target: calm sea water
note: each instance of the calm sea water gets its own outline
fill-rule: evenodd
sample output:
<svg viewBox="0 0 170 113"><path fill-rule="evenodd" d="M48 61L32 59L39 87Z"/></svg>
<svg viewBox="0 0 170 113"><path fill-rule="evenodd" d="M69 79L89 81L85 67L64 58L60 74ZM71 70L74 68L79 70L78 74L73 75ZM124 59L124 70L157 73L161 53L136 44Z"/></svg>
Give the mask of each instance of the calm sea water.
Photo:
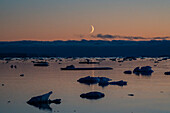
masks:
<svg viewBox="0 0 170 113"><path fill-rule="evenodd" d="M52 104L50 105L52 112L69 113L130 113L170 113L170 76L165 76L163 72L170 71L170 60L162 61L155 66L154 61L150 61L150 58L144 59L139 59L135 61L126 61L122 63L114 62L107 59L99 64L77 64L82 59L77 59L73 61L67 59L63 59L60 64L54 60L49 60L49 67L37 67L33 66L32 60L23 61L15 60L11 61L6 64L5 61L0 60L0 113L47 113L51 111L39 109L26 103L31 97L39 95L53 91L53 93L50 97L50 99L54 99L58 98L62 99L61 104ZM120 80L124 80L128 82L128 85L123 87L111 85L103 88L97 85L90 85L81 84L77 82L78 79L86 76L96 76L110 77L113 81ZM138 66L148 66L153 66L154 73L150 76L138 76L133 74L127 75L123 73L126 70L132 70ZM61 71L60 68L73 64L77 67L102 67L104 66L113 68L113 70L77 71ZM91 91L98 91L104 93L105 97L101 99L95 100L81 99L80 94L89 92ZM17 65L17 69L11 69L9 65ZM128 96L129 93L133 93L135 96ZM20 77L20 74L24 74L24 77ZM5 86L1 86L2 83Z"/></svg>

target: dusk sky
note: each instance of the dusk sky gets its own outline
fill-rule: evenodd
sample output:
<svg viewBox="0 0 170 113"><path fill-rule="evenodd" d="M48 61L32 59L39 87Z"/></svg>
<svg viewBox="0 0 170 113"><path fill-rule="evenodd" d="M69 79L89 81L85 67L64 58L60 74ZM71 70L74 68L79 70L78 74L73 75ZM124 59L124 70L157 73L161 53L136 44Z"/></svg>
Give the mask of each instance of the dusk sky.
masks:
<svg viewBox="0 0 170 113"><path fill-rule="evenodd" d="M99 39L101 38L94 37L98 34L106 35L107 34L111 35L128 36L137 36L149 38L154 37L161 37L170 36L170 0L0 0L0 41L28 40L40 40L44 41L61 40L77 40L86 39L88 40ZM92 24L96 30L91 34L90 33Z"/></svg>

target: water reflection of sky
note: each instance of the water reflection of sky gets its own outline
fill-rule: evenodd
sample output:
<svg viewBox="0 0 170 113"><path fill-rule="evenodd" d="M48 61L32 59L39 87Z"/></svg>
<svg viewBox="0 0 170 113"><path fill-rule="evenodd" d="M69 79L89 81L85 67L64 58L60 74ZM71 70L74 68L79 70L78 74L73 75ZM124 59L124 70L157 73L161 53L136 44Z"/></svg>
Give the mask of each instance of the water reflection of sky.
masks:
<svg viewBox="0 0 170 113"><path fill-rule="evenodd" d="M0 112L5 113L45 113L49 111L40 110L25 103L33 96L53 91L53 93L49 99L54 99L58 98L62 99L62 103L58 105L54 104L49 105L53 111L58 111L64 113L73 113L71 112L85 113L89 112L94 113L94 112L101 113L105 112L110 113L116 112L119 113L158 113L165 113L170 112L169 108L170 104L170 77L163 74L165 71L169 71L170 65L170 61L163 61L158 64L158 66L154 66L154 61L145 60L141 60L129 62L129 61L121 63L123 65L119 66L120 63L106 60L99 65L84 65L80 64L76 61L63 61L61 65L53 61L50 61L50 67L34 67L31 61L13 61L7 64L3 64L0 60L0 84L4 84L4 86L0 86ZM104 76L110 78L115 81L118 80L123 80L128 81L128 85L123 87L115 86L108 86L103 88L96 85L87 85L81 84L77 82L78 79L87 76ZM64 67L71 64L73 64L78 67L99 66L106 66L113 67L113 70L101 71L103 70L87 71L60 71L60 67ZM150 76L136 76L135 74L129 75L122 73L126 70L132 70L138 66L145 66L149 65L153 67L154 73ZM97 100L89 100L80 98L80 94L89 92L91 91L99 91L104 93L105 97L101 99ZM17 69L11 69L10 66L12 64L17 64ZM128 96L129 93L133 93L135 95L132 97ZM19 77L22 72L25 76L23 77Z"/></svg>

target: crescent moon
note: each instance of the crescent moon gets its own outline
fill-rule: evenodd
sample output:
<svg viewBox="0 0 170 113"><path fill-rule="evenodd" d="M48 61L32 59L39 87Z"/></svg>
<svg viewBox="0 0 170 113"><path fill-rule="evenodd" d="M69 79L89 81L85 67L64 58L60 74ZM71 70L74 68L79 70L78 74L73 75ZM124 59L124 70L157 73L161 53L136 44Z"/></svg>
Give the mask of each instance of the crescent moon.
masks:
<svg viewBox="0 0 170 113"><path fill-rule="evenodd" d="M95 26L91 25L91 30L90 34L94 32L94 27Z"/></svg>

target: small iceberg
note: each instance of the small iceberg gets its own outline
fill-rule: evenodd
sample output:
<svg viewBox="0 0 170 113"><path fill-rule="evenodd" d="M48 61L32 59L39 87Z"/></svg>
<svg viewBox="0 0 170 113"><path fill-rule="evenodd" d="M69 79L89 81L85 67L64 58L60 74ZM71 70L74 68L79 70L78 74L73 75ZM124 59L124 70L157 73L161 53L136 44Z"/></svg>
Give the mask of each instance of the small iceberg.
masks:
<svg viewBox="0 0 170 113"><path fill-rule="evenodd" d="M105 77L94 77L86 76L88 77L81 78L78 80L77 81L84 84L89 85L94 84L98 84L100 86L104 87L110 85L115 85L122 86L127 85L127 82L122 80L120 81L116 81L110 82L112 79Z"/></svg>
<svg viewBox="0 0 170 113"><path fill-rule="evenodd" d="M104 93L98 92L95 91L95 92L84 93L80 95L81 98L92 99L99 99L104 97L105 96Z"/></svg>
<svg viewBox="0 0 170 113"><path fill-rule="evenodd" d="M170 75L170 72L166 72L163 74L167 75Z"/></svg>
<svg viewBox="0 0 170 113"><path fill-rule="evenodd" d="M125 73L123 74L132 74L132 71L128 70L123 72Z"/></svg>
<svg viewBox="0 0 170 113"><path fill-rule="evenodd" d="M21 77L25 76L23 75L25 74L20 74Z"/></svg>
<svg viewBox="0 0 170 113"><path fill-rule="evenodd" d="M52 90L51 92L38 96L33 97L28 101L27 102L28 104L43 110L47 110L52 111L52 109L49 105L52 103L59 104L61 103L61 99L50 100L49 97L52 93Z"/></svg>
<svg viewBox="0 0 170 113"><path fill-rule="evenodd" d="M122 86L127 85L127 82L126 81L120 80L121 81L116 81L108 83L111 85L115 85Z"/></svg>
<svg viewBox="0 0 170 113"><path fill-rule="evenodd" d="M94 77L86 76L88 77L80 78L81 79L77 80L78 82L90 85L91 84L95 84L99 83L100 79L98 77Z"/></svg>
<svg viewBox="0 0 170 113"><path fill-rule="evenodd" d="M87 84L88 85L93 84L97 84L97 83L101 84L105 82L111 81L112 80L106 77L94 77L86 76L88 77L81 78L78 80L77 81L81 83Z"/></svg>
<svg viewBox="0 0 170 113"><path fill-rule="evenodd" d="M151 75L154 71L153 72L152 67L148 66L142 66L144 67L139 68L141 67L136 67L133 71L134 74L138 75L142 74L140 75Z"/></svg>
<svg viewBox="0 0 170 113"><path fill-rule="evenodd" d="M61 68L61 70L112 70L114 68L108 67L93 67L81 68L77 68L73 65L71 65L64 68Z"/></svg>
<svg viewBox="0 0 170 113"><path fill-rule="evenodd" d="M134 94L128 94L128 96L134 96Z"/></svg>
<svg viewBox="0 0 170 113"><path fill-rule="evenodd" d="M13 68L15 66L12 65L9 67Z"/></svg>

